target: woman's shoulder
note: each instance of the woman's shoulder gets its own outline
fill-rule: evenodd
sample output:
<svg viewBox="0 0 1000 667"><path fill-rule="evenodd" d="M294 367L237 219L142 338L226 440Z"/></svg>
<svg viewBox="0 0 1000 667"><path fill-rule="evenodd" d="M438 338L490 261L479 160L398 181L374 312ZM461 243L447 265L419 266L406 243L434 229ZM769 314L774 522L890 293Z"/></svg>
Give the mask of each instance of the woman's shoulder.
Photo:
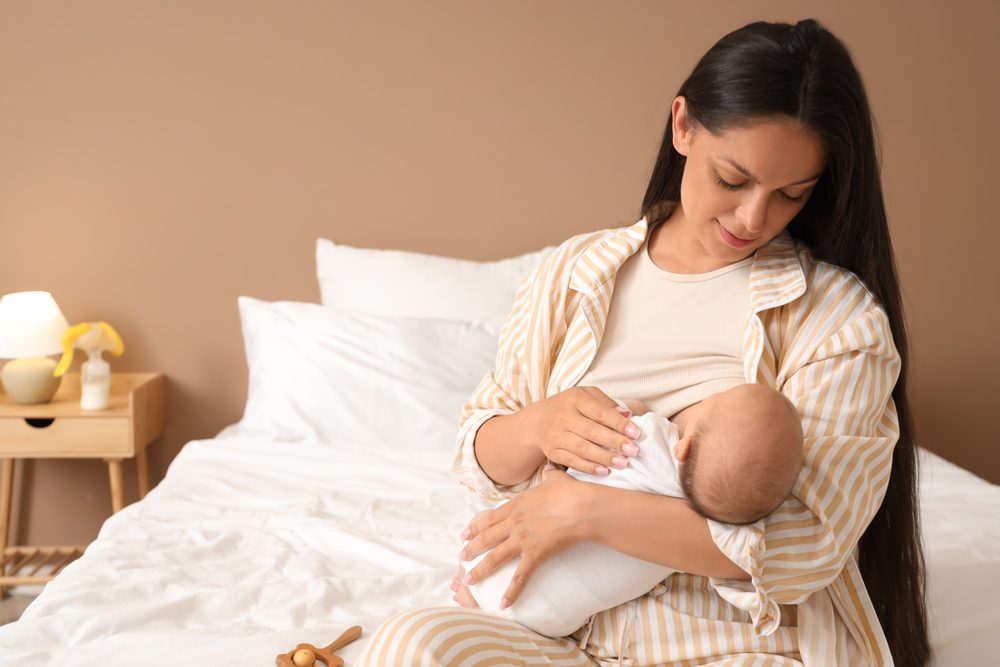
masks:
<svg viewBox="0 0 1000 667"><path fill-rule="evenodd" d="M877 298L860 276L848 269L824 260L817 259L810 248L800 241L794 241L796 255L802 270L806 286L806 294L813 297L812 302L819 298L824 302L845 299L862 303L866 309L874 309L883 310Z"/></svg>
<svg viewBox="0 0 1000 667"><path fill-rule="evenodd" d="M809 330L810 334L807 338L818 348L829 345L830 341L844 337L865 339L872 347L889 350L892 344L892 333L887 313L862 278L850 270L827 261L817 259L809 248L796 240L795 250L805 281L805 289L802 296L787 305L786 322L803 331Z"/></svg>
<svg viewBox="0 0 1000 667"><path fill-rule="evenodd" d="M567 258L579 260L586 253L602 245L632 238L637 238L640 243L645 238L646 224L644 219L635 223L619 225L589 232L585 232L572 236L559 244L553 254Z"/></svg>
<svg viewBox="0 0 1000 667"><path fill-rule="evenodd" d="M575 235L560 243L556 248L541 264L536 271L535 278L545 278L567 285L575 275L590 288L596 287L604 279L615 272L625 260L635 252L645 238L647 228L645 218L635 223L616 226ZM586 265L580 272L576 271L581 264Z"/></svg>

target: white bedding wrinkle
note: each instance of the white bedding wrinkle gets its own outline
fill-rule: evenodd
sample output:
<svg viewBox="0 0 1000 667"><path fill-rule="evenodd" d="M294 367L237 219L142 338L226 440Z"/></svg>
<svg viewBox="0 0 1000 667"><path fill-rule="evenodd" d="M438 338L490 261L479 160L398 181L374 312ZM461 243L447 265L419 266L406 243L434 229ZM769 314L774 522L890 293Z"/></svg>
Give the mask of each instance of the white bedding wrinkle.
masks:
<svg viewBox="0 0 1000 667"><path fill-rule="evenodd" d="M458 534L474 513L488 507L449 475L451 453L417 442L411 451L387 451L370 442L305 444L246 438L230 427L216 439L191 441L174 460L164 481L144 499L110 518L84 556L51 582L17 622L0 628L0 665L27 667L42 665L267 665L300 642L327 644L348 627L359 623L366 631L360 640L340 652L349 666L382 620L401 609L452 604L448 584L457 567ZM1000 628L1000 601L991 592L1000 573L1000 489L934 455L924 452L922 505L929 572L930 606L936 665L981 664Z"/></svg>

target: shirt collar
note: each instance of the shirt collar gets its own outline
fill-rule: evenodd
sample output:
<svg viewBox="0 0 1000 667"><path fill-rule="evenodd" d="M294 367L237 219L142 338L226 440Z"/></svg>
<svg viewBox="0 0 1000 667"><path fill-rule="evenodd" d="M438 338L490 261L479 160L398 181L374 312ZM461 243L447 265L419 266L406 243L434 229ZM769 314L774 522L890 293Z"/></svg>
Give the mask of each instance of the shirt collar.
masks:
<svg viewBox="0 0 1000 667"><path fill-rule="evenodd" d="M805 292L806 286L805 274L795 241L787 231L783 231L755 253L751 267L750 284L751 309L756 312L780 306L795 300ZM571 275L569 287L581 293L589 294L610 281L629 257L635 254L643 244L649 229L648 221L644 217L632 225L612 230L587 247L578 259Z"/></svg>
<svg viewBox="0 0 1000 667"><path fill-rule="evenodd" d="M587 247L577 260L571 275L569 286L576 291L587 294L592 292L609 281L617 272L625 262L630 257L640 248L647 235L648 225L645 216L633 225L612 230Z"/></svg>

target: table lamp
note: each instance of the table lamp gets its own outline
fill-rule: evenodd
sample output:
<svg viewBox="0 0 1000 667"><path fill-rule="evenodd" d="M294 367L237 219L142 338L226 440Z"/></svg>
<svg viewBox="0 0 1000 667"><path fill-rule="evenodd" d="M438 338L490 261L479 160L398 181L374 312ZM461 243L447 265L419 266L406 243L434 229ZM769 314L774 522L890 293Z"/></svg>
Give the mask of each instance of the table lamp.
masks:
<svg viewBox="0 0 1000 667"><path fill-rule="evenodd" d="M62 336L70 326L50 293L42 291L29 291L7 294L0 299L0 359L11 359L0 371L0 379L6 392L14 402L21 404L45 403L51 401L62 379L53 375L57 361L46 356L63 353Z"/></svg>

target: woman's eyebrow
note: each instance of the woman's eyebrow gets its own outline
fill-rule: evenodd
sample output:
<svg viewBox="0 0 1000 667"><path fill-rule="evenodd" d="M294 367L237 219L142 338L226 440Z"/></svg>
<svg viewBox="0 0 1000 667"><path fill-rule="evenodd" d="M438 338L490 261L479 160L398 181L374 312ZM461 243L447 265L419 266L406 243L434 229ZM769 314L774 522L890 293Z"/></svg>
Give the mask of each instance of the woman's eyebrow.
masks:
<svg viewBox="0 0 1000 667"><path fill-rule="evenodd" d="M719 157L729 163L734 168L752 182L758 182L758 179L745 167L729 156L723 155ZM787 185L785 187L803 184L819 179L823 172L821 172L812 177L806 178Z"/></svg>

